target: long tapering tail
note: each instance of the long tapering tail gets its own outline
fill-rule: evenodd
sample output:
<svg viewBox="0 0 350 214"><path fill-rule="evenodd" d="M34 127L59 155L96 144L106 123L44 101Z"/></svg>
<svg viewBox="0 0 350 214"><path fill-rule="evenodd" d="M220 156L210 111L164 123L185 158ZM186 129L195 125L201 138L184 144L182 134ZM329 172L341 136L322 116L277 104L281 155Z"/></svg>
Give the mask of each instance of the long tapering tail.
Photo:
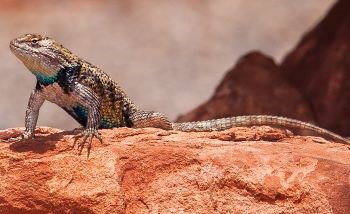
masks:
<svg viewBox="0 0 350 214"><path fill-rule="evenodd" d="M278 126L288 128L296 128L300 129L309 130L324 136L327 137L327 136L341 143L349 145L350 143L347 139L339 135L327 130L312 124L293 119L283 117L266 115L253 115L249 116L242 116L232 117L217 119L202 121L191 122L179 123L173 123L171 127L175 130L184 131L215 131L224 130L233 127L245 126L264 125Z"/></svg>

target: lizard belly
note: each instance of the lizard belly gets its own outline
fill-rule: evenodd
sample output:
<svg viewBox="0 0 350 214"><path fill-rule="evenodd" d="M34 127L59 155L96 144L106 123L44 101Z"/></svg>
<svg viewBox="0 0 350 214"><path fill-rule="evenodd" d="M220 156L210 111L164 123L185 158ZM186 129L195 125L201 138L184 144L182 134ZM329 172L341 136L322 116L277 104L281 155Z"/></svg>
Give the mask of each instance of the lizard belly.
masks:
<svg viewBox="0 0 350 214"><path fill-rule="evenodd" d="M84 106L79 103L76 94L72 93L68 94L64 92L64 90L56 83L46 86L42 89L42 93L45 99L48 101L56 104L62 108L80 124L83 126L86 126L88 117L88 109ZM99 128L111 128L115 127L126 126L124 124L123 117L121 111L117 111L117 107L113 108L109 105L113 102L104 102L102 98L102 108L100 121Z"/></svg>
<svg viewBox="0 0 350 214"><path fill-rule="evenodd" d="M50 102L56 104L63 109L78 122L82 125L86 127L88 112L87 108L83 106L79 103L77 98L75 94L73 93L68 94L64 92L64 90L56 83L54 83L47 86L46 86L42 89L42 93L45 99Z"/></svg>
<svg viewBox="0 0 350 214"><path fill-rule="evenodd" d="M63 108L67 108L69 109L78 106L79 104L77 97L72 93L68 94L64 92L62 88L56 83L55 83L44 87L42 90L42 94L44 95L45 99L53 103L54 103Z"/></svg>

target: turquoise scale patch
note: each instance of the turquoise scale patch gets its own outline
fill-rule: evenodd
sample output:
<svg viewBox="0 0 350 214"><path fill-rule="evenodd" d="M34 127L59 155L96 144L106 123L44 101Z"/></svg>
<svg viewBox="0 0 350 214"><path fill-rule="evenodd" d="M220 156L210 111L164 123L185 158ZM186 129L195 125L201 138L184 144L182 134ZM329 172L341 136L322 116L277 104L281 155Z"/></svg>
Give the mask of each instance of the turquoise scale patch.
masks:
<svg viewBox="0 0 350 214"><path fill-rule="evenodd" d="M78 106L73 108L74 112L77 117L77 118L79 121L83 121L85 125L87 121L88 112L86 108L79 106Z"/></svg>
<svg viewBox="0 0 350 214"><path fill-rule="evenodd" d="M110 128L117 127L115 125L108 120L104 118L101 118L100 124L100 128L107 128L105 129Z"/></svg>
<svg viewBox="0 0 350 214"><path fill-rule="evenodd" d="M57 81L57 74L52 76L48 76L36 71L32 71L33 74L35 75L39 82L45 85L48 85L53 83Z"/></svg>
<svg viewBox="0 0 350 214"><path fill-rule="evenodd" d="M86 125L87 122L88 112L86 108L81 106L76 106L78 107L74 107L73 109L76 119L81 124ZM103 118L101 118L99 126L99 128L112 128L117 126L115 124L110 122L110 120Z"/></svg>

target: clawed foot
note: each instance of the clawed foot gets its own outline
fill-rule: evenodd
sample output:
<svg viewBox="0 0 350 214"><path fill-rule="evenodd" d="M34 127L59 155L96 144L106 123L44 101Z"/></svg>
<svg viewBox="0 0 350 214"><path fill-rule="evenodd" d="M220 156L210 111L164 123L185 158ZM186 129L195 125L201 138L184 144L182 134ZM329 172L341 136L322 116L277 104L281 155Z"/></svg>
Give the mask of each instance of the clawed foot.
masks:
<svg viewBox="0 0 350 214"><path fill-rule="evenodd" d="M25 131L24 133L17 137L11 138L8 139L9 142L17 142L23 140L29 139L33 139L34 137L34 136L33 132Z"/></svg>
<svg viewBox="0 0 350 214"><path fill-rule="evenodd" d="M73 137L74 138L74 142L72 147L74 148L77 142L81 137L82 139L82 140L78 145L77 147L79 151L79 155L81 154L83 149L86 143L87 153L87 157L89 157L91 148L91 145L93 137L96 137L100 142L102 145L102 139L100 135L97 131L98 130L90 130L88 129L78 134Z"/></svg>
<svg viewBox="0 0 350 214"><path fill-rule="evenodd" d="M292 136L294 136L294 133L291 131L287 129L284 129L285 134L289 137Z"/></svg>
<svg viewBox="0 0 350 214"><path fill-rule="evenodd" d="M23 139L22 136L18 136L20 137L14 137L6 139L3 139L9 142L18 142L22 140Z"/></svg>

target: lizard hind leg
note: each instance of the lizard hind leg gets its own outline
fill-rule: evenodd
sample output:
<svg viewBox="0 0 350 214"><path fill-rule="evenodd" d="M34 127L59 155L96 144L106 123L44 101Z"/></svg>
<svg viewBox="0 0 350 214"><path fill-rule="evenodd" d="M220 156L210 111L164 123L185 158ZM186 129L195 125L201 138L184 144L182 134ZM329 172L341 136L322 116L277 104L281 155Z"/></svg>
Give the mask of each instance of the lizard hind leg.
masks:
<svg viewBox="0 0 350 214"><path fill-rule="evenodd" d="M89 157L91 148L92 141L94 137L98 139L101 144L103 143L100 135L97 130L91 129L87 129L78 134L73 137L74 138L74 142L73 143L72 148L74 148L77 142L81 137L82 139L82 140L78 145L79 155L81 154L83 149L86 143L87 153L87 158Z"/></svg>
<svg viewBox="0 0 350 214"><path fill-rule="evenodd" d="M130 118L132 122L132 127L135 128L144 128L149 127L160 128L166 130L171 130L172 128L172 124L167 117L163 114L158 112L148 111L136 111L136 112L132 114Z"/></svg>

